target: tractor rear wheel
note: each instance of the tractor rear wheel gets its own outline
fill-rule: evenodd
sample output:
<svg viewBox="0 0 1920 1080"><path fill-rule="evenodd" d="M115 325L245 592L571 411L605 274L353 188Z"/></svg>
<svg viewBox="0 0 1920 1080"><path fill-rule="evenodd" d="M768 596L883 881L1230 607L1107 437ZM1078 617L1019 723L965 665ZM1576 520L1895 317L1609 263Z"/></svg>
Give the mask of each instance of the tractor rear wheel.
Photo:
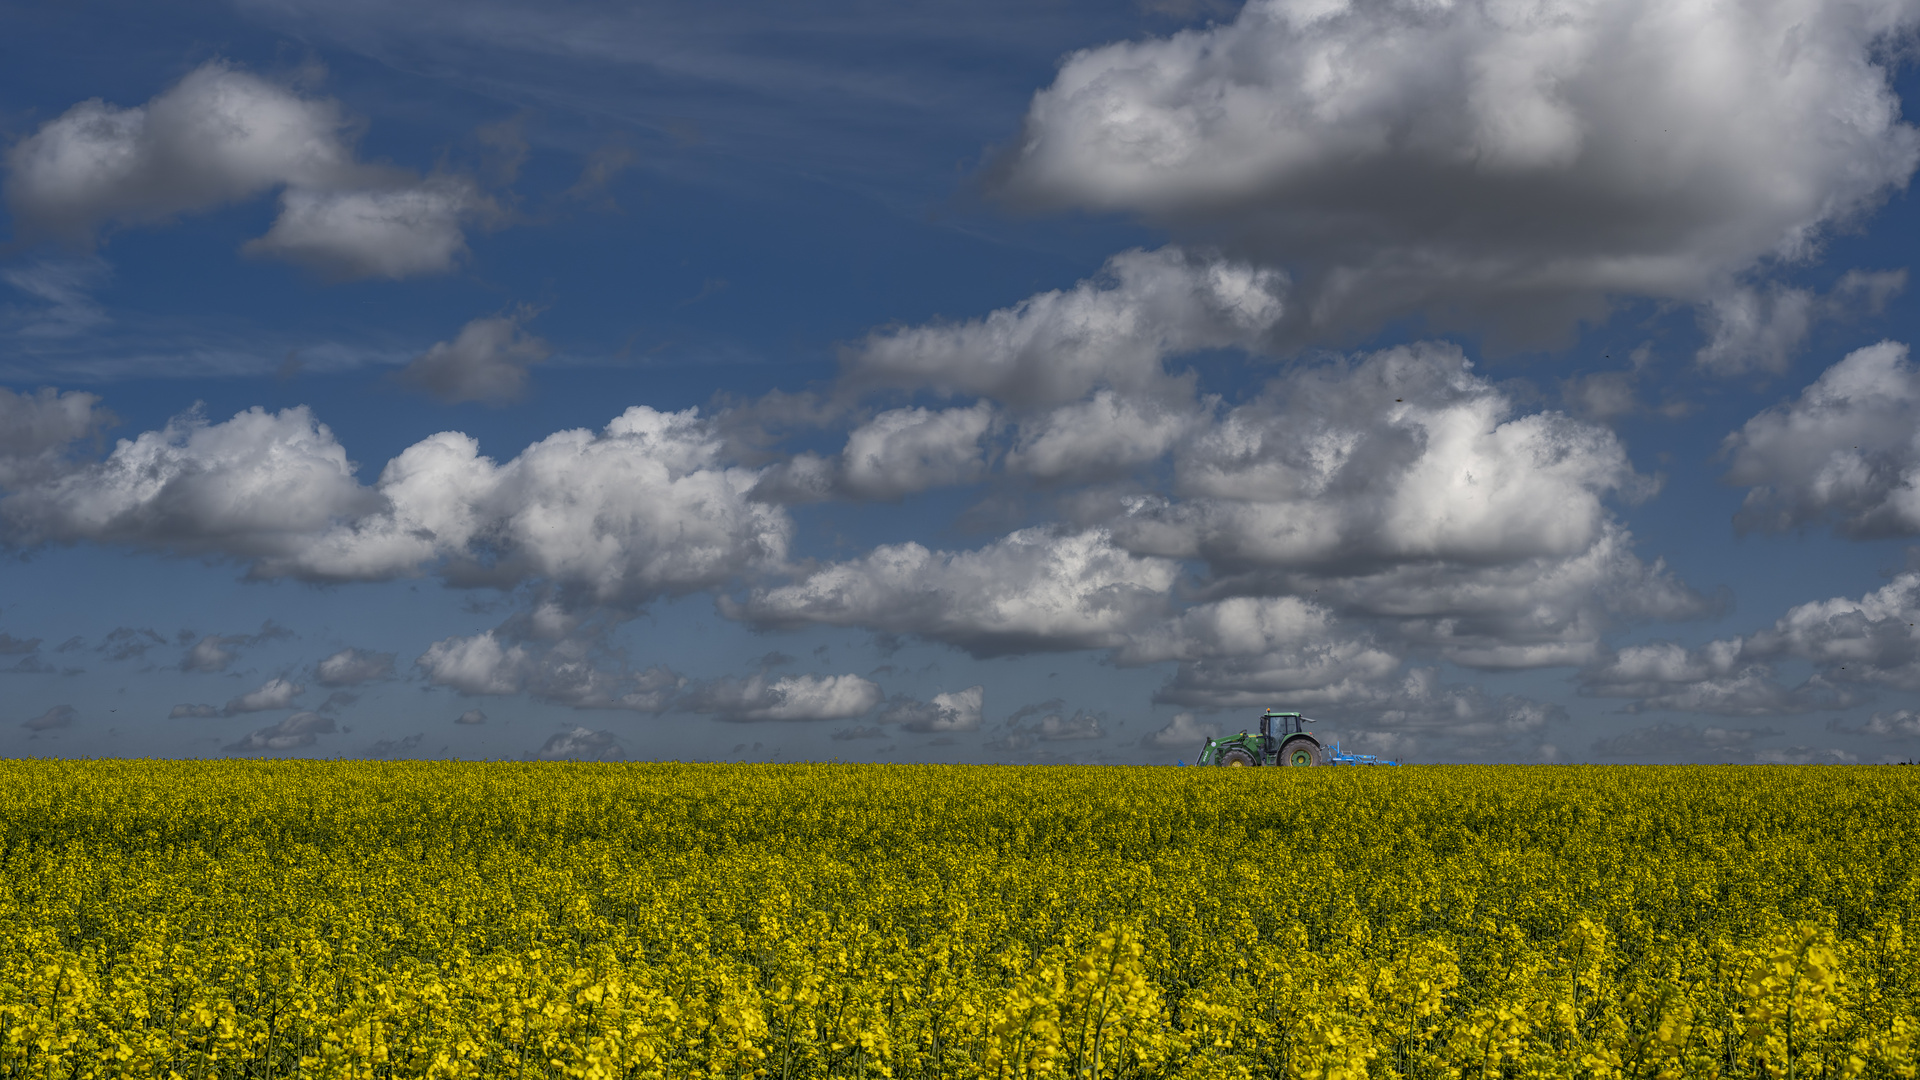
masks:
<svg viewBox="0 0 1920 1080"><path fill-rule="evenodd" d="M1235 748L1226 751L1219 759L1219 765L1223 767L1244 767L1256 765L1254 758L1243 749Z"/></svg>
<svg viewBox="0 0 1920 1080"><path fill-rule="evenodd" d="M1295 767L1316 766L1323 763L1322 749L1310 739L1296 738L1286 743L1282 748L1279 760L1282 765Z"/></svg>

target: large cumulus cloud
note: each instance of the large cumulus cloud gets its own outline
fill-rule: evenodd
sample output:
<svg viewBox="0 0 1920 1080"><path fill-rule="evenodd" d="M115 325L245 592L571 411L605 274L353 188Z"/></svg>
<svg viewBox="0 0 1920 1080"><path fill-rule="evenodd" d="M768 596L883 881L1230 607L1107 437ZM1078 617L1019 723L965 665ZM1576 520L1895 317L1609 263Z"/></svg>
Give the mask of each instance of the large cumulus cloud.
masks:
<svg viewBox="0 0 1920 1080"><path fill-rule="evenodd" d="M772 676L763 672L742 679L722 678L692 688L679 704L679 708L733 722L848 720L864 716L880 704L884 696L878 685L856 674Z"/></svg>
<svg viewBox="0 0 1920 1080"><path fill-rule="evenodd" d="M419 176L355 160L353 123L332 100L316 98L217 60L204 64L143 106L119 107L95 98L74 106L13 146L5 158L7 199L19 232L88 241L105 227L153 224L280 189L282 211L267 234L246 245L249 252L289 259L335 277L404 277L449 271L466 251L464 228L498 211L469 179Z"/></svg>
<svg viewBox="0 0 1920 1080"><path fill-rule="evenodd" d="M986 655L1041 649L1106 649L1121 664L1178 663L1161 700L1201 707L1244 707L1279 692L1325 702L1357 700L1416 651L1486 670L1588 664L1599 658L1605 634L1629 622L1696 617L1716 607L1661 566L1641 560L1611 503L1650 497L1657 485L1636 472L1613 431L1553 411L1527 411L1450 345L1423 343L1295 367L1237 406L1193 397L1191 383L1167 379L1188 396L1145 396L1103 386L1081 402L1030 410L1019 423L1005 468L1031 477L1041 460L1168 461L1171 483L1161 490L1129 482L1084 489L1063 499L1072 524L1020 530L972 551L935 551L916 543L889 545L723 602L723 610L761 626L836 625L923 637ZM1043 454L1062 414L1080 410L1122 419L1122 400L1169 402L1164 429L1121 424L1127 437L1064 436ZM1091 419L1072 425L1085 434L1103 426ZM1065 451L1076 440L1094 452Z"/></svg>
<svg viewBox="0 0 1920 1080"><path fill-rule="evenodd" d="M1654 486L1635 472L1614 433L1556 412L1526 413L1451 346L1415 344L1341 362L1298 368L1175 445L1172 491L1124 495L1107 506L1087 503L1121 546L1137 554L1200 561L1208 570L1207 594L1308 597L1342 617L1383 621L1404 644L1433 649L1455 662L1489 669L1588 662L1606 630L1627 620L1691 617L1711 606L1660 566L1641 561L1607 500L1644 498Z"/></svg>
<svg viewBox="0 0 1920 1080"><path fill-rule="evenodd" d="M1286 277L1274 271L1174 248L1153 251L1131 250L1111 257L1100 274L1069 289L1047 291L976 320L878 330L846 353L846 378L854 385L900 386L985 396L1020 407L1066 404L1103 386L1136 392L1150 389L1165 381L1165 359L1204 348L1246 347L1257 343L1285 312Z"/></svg>
<svg viewBox="0 0 1920 1080"><path fill-rule="evenodd" d="M1037 528L1018 531L988 546L970 551L933 551L917 543L886 545L859 559L822 567L789 584L754 589L745 600L728 602L722 610L762 626L839 625L918 635L988 657L1024 651L1113 647L1154 614L1165 611L1179 568L1172 560L1134 556L1114 546L1104 530L1071 531Z"/></svg>
<svg viewBox="0 0 1920 1080"><path fill-rule="evenodd" d="M1920 533L1920 376L1904 344L1886 341L1851 352L1825 372L1796 399L1760 413L1726 439L1727 482L1750 488L1736 522L1743 528L1779 532L1827 520L1846 536L1865 537Z"/></svg>
<svg viewBox="0 0 1920 1080"><path fill-rule="evenodd" d="M1629 710L1669 709L1730 715L1770 715L1843 708L1860 701L1869 688L1920 691L1920 572L1908 571L1861 597L1837 597L1795 605L1764 629L1741 637L1719 639L1693 649L1665 641L1625 647L1582 674L1583 690L1589 694L1630 698ZM1781 680L1779 666L1784 660L1811 664L1812 674L1792 686Z"/></svg>
<svg viewBox="0 0 1920 1080"><path fill-rule="evenodd" d="M429 436L388 463L375 486L363 485L334 434L303 407L272 413L256 408L214 425L195 413L118 444L106 460L21 489L0 502L0 512L16 545L90 540L191 554L221 555L248 563L253 576L362 582L437 571L460 583L505 586L536 579L598 604L628 605L723 584L743 571L783 562L792 524L779 508L747 499L760 473L723 464L720 438L694 410L668 414L636 405L597 432L570 430L548 436L503 465L481 455L476 440L457 432Z"/></svg>
<svg viewBox="0 0 1920 1080"><path fill-rule="evenodd" d="M1662 0L1420 3L1409 0L1251 0L1230 23L1076 52L1033 100L1022 132L992 179L1004 196L1031 206L1133 212L1296 275L1296 297L1287 322L1296 337L1365 327L1417 309L1528 340L1563 332L1573 319L1597 317L1617 294L1703 301L1733 290L1735 279L1764 259L1807 256L1828 226L1851 219L1906 183L1920 157L1920 136L1901 117L1882 45L1915 22L1916 6L1905 0L1775 0L1738 4Z"/></svg>

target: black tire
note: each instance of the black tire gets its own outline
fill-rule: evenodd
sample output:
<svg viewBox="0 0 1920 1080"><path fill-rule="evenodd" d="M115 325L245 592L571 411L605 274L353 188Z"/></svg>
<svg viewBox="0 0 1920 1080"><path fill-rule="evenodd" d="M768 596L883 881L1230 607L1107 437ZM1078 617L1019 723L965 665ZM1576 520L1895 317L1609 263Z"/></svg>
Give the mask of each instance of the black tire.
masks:
<svg viewBox="0 0 1920 1080"><path fill-rule="evenodd" d="M1218 765L1222 767L1242 767L1253 766L1257 764L1254 758L1244 750L1239 748L1233 748L1224 752L1218 759Z"/></svg>
<svg viewBox="0 0 1920 1080"><path fill-rule="evenodd" d="M1295 737L1282 746L1279 762L1282 766L1298 767L1316 766L1324 764L1324 755L1321 747L1311 738Z"/></svg>

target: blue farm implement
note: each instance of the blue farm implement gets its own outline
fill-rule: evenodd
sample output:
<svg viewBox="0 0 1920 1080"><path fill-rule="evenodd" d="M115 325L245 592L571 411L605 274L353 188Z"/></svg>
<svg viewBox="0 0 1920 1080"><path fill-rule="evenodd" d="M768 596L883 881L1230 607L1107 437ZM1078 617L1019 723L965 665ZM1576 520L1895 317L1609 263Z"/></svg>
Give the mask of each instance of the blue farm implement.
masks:
<svg viewBox="0 0 1920 1080"><path fill-rule="evenodd" d="M1305 731L1305 725L1315 722L1297 713L1268 710L1261 716L1258 735L1243 731L1236 735L1207 740L1196 764L1230 767L1259 766L1372 765L1394 765L1398 763L1368 755L1342 752L1337 740L1326 746Z"/></svg>

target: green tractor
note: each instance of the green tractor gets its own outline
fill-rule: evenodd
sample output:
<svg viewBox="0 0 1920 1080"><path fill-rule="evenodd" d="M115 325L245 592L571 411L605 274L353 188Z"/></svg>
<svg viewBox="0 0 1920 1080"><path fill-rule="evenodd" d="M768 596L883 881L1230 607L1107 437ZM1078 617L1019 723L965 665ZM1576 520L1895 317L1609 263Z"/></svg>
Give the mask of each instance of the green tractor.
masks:
<svg viewBox="0 0 1920 1080"><path fill-rule="evenodd" d="M1258 735L1245 732L1218 739L1208 739L1196 764L1232 767L1255 766L1314 766L1328 763L1324 749L1317 739L1305 733L1304 725L1315 722L1296 712L1276 712L1270 709L1261 715Z"/></svg>

